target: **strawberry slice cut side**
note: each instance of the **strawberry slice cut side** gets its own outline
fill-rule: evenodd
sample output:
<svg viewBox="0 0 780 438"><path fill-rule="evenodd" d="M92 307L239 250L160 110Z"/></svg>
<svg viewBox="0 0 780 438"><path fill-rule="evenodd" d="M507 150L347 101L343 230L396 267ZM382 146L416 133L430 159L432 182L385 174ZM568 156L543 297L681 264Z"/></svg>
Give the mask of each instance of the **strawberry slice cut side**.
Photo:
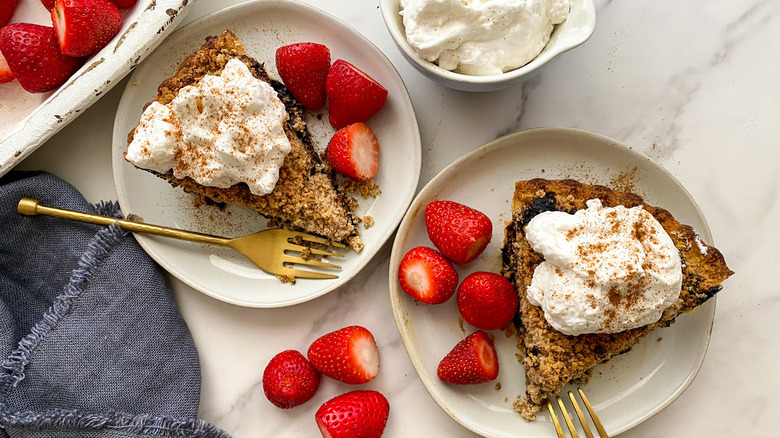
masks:
<svg viewBox="0 0 780 438"><path fill-rule="evenodd" d="M361 122L358 122L341 129L333 135L326 149L327 160L336 172L358 181L365 181L371 179L378 173L380 148L376 136L370 127Z"/></svg>
<svg viewBox="0 0 780 438"><path fill-rule="evenodd" d="M0 83L4 83L9 82L15 77L2 53L0 51Z"/></svg>

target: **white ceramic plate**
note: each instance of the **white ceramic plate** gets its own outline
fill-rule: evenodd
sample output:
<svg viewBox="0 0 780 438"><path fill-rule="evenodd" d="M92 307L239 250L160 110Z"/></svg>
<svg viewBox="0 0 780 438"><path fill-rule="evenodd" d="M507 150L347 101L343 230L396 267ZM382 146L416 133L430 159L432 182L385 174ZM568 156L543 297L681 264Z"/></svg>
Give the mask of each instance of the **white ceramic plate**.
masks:
<svg viewBox="0 0 780 438"><path fill-rule="evenodd" d="M511 218L511 203L515 181L538 177L551 179L570 178L631 190L643 196L648 203L666 208L680 221L694 226L707 243L712 240L705 220L693 199L671 174L648 158L609 138L577 130L540 128L503 137L463 157L437 175L415 198L399 228L392 252L390 266L390 296L396 322L409 356L424 386L443 410L464 426L486 437L554 437L555 433L548 415L542 411L535 422L527 422L512 410L512 402L525 391L523 368L515 358L515 341L494 330L500 370L497 381L475 386L459 387L443 383L435 376L438 363L455 344L476 329L465 323L460 327L456 299L437 306L422 305L404 293L396 280L399 261L407 251L419 245L431 246L424 226L424 207L433 200L452 200L466 204L483 212L493 219L494 232L491 242L483 254L470 264L457 268L462 279L471 272L482 270L500 272L504 227ZM593 376L585 389L608 433L614 435L637 425L665 407L681 394L694 378L706 353L715 307L714 297L694 312L680 317L671 327L658 330L644 339L629 352L595 368Z"/></svg>
<svg viewBox="0 0 780 438"><path fill-rule="evenodd" d="M366 72L388 89L388 100L382 110L366 122L375 132L380 143L380 167L376 180L383 192L376 198L359 199L358 216L371 215L375 220L375 226L360 231L365 248L361 253L348 252L337 263L343 267L335 280L298 280L295 285L285 284L258 269L242 256L229 250L143 235L136 236L142 247L169 272L192 287L218 299L238 305L256 307L281 307L303 302L321 295L345 283L369 262L395 230L415 192L420 172L421 154L419 131L411 102L404 83L388 59L364 37L343 22L317 9L297 2L281 1L257 1L244 3L215 12L188 25L173 34L136 69L122 97L115 120L113 140L113 166L116 189L123 212L139 215L147 222L231 237L249 234L266 228L268 220L249 210L230 206L225 211L212 206L196 206L194 198L151 174L134 168L123 159L127 133L138 123L144 104L154 98L160 81L171 75L186 56L200 47L206 36L219 34L227 28L233 30L245 45L249 54L264 63L270 75L278 78L273 60L276 48L293 42L312 41L322 43L329 47L333 61L340 58L347 60ZM314 113L306 116L317 147L323 148L334 131L328 123L326 109L320 121Z"/></svg>
<svg viewBox="0 0 780 438"><path fill-rule="evenodd" d="M17 80L0 85L0 175L4 174L89 107L118 82L148 54L184 17L194 2L189 0L140 0L132 9L123 10L123 25L118 35L105 47L91 58L64 84L57 89L46 93L29 93L23 90ZM26 22L51 26L50 14L39 1L20 1L12 22Z"/></svg>

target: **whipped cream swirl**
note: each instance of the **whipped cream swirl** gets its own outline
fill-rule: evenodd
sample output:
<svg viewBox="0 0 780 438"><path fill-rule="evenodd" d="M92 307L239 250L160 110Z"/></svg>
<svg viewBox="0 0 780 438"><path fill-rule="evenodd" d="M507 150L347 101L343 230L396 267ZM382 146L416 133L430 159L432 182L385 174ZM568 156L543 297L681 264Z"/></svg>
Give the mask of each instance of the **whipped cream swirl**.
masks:
<svg viewBox="0 0 780 438"><path fill-rule="evenodd" d="M572 214L561 212L544 212L534 217L526 227L526 237L532 248L546 257L534 272L531 285L527 289L527 297L530 303L543 308L546 320L557 330L570 336L588 333L615 333L643 326L658 321L663 311L677 300L681 291L682 275L680 255L671 238L656 219L642 207L603 207L599 199L593 199L586 202L587 208Z"/></svg>
<svg viewBox="0 0 780 438"><path fill-rule="evenodd" d="M164 173L171 170L176 178L190 177L201 185L224 188L244 182L255 196L269 194L278 182L280 168L292 147L282 125L288 116L285 107L270 84L254 77L245 64L237 59L231 59L226 65L220 75L206 75L197 84L183 87L172 101L165 105L155 101L145 109L124 157L138 167Z"/></svg>
<svg viewBox="0 0 780 438"><path fill-rule="evenodd" d="M401 12L407 40L421 57L446 69L469 75L494 75L518 68L526 64L538 55L548 42L554 26L566 20L571 9L571 0L400 0Z"/></svg>

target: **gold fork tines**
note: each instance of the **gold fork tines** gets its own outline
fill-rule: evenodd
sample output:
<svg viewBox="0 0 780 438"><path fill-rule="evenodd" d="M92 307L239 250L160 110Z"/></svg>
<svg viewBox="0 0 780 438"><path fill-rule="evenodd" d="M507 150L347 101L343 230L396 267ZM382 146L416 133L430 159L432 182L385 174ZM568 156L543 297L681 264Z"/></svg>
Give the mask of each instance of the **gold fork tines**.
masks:
<svg viewBox="0 0 780 438"><path fill-rule="evenodd" d="M565 438L564 433L556 414L552 400L556 401L563 416L572 438L579 438L576 428L560 396L552 396L548 399L547 406L554 424L558 438ZM601 438L609 438L599 419L581 388L576 388L587 411ZM583 432L587 438L594 438L586 418L575 397L574 392L568 391L568 396L577 414Z"/></svg>
<svg viewBox="0 0 780 438"><path fill-rule="evenodd" d="M342 255L321 249L307 247L301 243L310 243L346 249L346 245L331 242L324 238L279 228L266 230L246 236L232 239L122 219L44 206L37 199L23 198L18 203L18 213L30 216L41 214L61 218L102 225L118 224L121 228L129 231L146 233L193 242L232 248L246 257L264 271L274 275L296 278L319 279L336 279L337 275L314 271L295 269L289 265L303 265L331 269L342 269L339 265L311 258L292 255L288 252L307 253L313 255L327 257L342 257Z"/></svg>

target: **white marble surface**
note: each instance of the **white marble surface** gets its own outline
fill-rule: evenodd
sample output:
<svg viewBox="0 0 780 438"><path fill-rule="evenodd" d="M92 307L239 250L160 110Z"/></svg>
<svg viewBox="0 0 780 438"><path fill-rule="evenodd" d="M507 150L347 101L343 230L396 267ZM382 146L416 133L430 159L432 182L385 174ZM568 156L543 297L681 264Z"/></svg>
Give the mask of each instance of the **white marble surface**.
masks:
<svg viewBox="0 0 780 438"><path fill-rule="evenodd" d="M562 56L522 85L499 92L474 94L442 88L423 77L404 61L385 28L375 1L311 0L306 1L346 21L376 44L395 64L410 90L422 135L423 159L420 187L459 156L501 135L536 126L574 127L610 136L633 146L670 170L690 191L708 219L716 243L736 273L720 292L710 348L698 377L677 402L621 437L691 436L775 436L774 412L780 411L780 338L776 334L780 304L777 287L780 202L780 130L776 129L780 114L780 2L769 0L737 0L729 2L659 0L652 2L597 0L597 29L587 44ZM176 296L200 351L203 373L201 416L238 438L319 436L312 416L322 402L350 388L325 378L314 400L292 411L277 410L264 398L260 382L263 367L274 354L290 347L304 351L316 336L346 325L361 324L373 330L380 348L382 372L365 387L382 391L390 399L391 411L385 437L474 437L437 407L418 380L397 333L388 298L388 243L360 275L343 287L317 300L290 308L265 310L236 307L213 300L171 279ZM77 186L89 200L115 199L110 164L111 126L124 81L17 167L50 170ZM233 2L228 0L198 0L187 21Z"/></svg>

